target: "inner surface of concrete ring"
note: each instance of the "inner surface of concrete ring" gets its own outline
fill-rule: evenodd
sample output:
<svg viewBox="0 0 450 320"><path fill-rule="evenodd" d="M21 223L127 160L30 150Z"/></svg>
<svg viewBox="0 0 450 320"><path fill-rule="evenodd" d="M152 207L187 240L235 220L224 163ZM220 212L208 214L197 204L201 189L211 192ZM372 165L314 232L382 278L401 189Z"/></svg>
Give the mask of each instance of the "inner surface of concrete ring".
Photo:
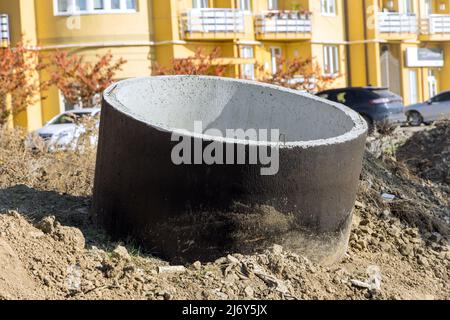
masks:
<svg viewBox="0 0 450 320"><path fill-rule="evenodd" d="M347 246L353 208L361 170L367 125L359 115L347 107L296 91L266 84L226 78L195 76L166 76L130 79L115 84L105 91L102 111L94 193L93 209L98 219L112 235L119 238L131 236L150 252L175 262L215 259L227 253L255 253L276 243L325 264L333 263L343 255ZM171 153L179 142L173 136L191 138L192 145L199 143L202 151L212 143L223 144L223 161L215 164L174 164ZM237 163L225 164L228 152L236 159L236 149L243 145L249 153L252 146L276 147L279 153L279 169L275 175L260 175L261 170L267 163ZM277 129L283 142L276 142L250 138L246 140L222 135L228 129ZM201 121L204 132L194 132L195 121Z"/></svg>

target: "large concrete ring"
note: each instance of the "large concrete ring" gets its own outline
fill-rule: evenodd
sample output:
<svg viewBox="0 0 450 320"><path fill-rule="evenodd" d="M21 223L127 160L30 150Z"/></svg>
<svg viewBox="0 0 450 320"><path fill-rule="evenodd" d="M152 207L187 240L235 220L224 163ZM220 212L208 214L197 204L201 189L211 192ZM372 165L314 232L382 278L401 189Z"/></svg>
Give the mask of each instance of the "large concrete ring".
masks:
<svg viewBox="0 0 450 320"><path fill-rule="evenodd" d="M343 256L347 248L353 209L361 171L367 124L358 114L344 106L293 90L255 82L221 78L190 76L168 76L131 79L113 85L104 92L94 192L93 210L98 220L113 237L121 239L132 238L149 252L174 262L209 261L228 253L256 253L274 244L278 244L323 264L334 263ZM275 139L245 138L225 136L226 129L279 129L279 135ZM259 157L251 162L251 151L268 152L273 172L267 172L268 162ZM216 156L214 165L201 158L212 146L223 149L223 154L216 149L208 154ZM177 154L182 141L187 141L193 154L189 156L186 148ZM198 132L194 131L195 121L201 121L204 129L219 129ZM242 152L246 152L246 158L239 158ZM275 161L278 152L278 171ZM180 155L174 161L173 153ZM180 164L181 155L185 161Z"/></svg>

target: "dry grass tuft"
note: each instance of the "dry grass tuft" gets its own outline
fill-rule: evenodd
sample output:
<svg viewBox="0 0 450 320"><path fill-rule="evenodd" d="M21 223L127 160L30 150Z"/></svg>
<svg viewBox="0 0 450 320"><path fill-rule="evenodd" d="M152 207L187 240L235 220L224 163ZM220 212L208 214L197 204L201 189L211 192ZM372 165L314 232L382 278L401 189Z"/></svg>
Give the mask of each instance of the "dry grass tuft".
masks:
<svg viewBox="0 0 450 320"><path fill-rule="evenodd" d="M25 131L18 129L12 129L4 127L0 127L0 188L5 188L21 184L41 190L52 191L79 196L86 196L92 194L93 179L94 175L96 152L96 147L91 145L89 137L96 129L92 123L86 123L86 134L81 136L73 150L50 152L44 142L40 138L34 137L36 148L33 150L25 147L25 142L27 135Z"/></svg>

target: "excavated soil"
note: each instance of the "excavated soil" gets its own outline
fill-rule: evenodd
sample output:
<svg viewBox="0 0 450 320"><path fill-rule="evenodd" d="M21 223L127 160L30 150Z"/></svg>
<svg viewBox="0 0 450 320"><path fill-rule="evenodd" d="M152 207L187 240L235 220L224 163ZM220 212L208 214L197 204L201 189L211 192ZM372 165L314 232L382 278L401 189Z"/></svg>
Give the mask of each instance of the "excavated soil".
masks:
<svg viewBox="0 0 450 320"><path fill-rule="evenodd" d="M398 150L398 159L404 162L409 167L411 171L423 178L450 185L450 122L438 124L434 129L417 132Z"/></svg>
<svg viewBox="0 0 450 320"><path fill-rule="evenodd" d="M253 255L234 253L207 264L199 262L183 266L170 266L167 262L144 253L131 241L113 242L93 222L89 213L96 150L71 151L60 153L49 153L42 149L31 152L23 148L23 133L0 129L0 299L259 299L450 299L450 257L449 236L450 214L450 187L444 183L422 178L420 173L398 159L417 134L398 129L389 136L372 138L368 143L357 201L348 251L343 261L331 267L320 266L277 245L268 251Z"/></svg>

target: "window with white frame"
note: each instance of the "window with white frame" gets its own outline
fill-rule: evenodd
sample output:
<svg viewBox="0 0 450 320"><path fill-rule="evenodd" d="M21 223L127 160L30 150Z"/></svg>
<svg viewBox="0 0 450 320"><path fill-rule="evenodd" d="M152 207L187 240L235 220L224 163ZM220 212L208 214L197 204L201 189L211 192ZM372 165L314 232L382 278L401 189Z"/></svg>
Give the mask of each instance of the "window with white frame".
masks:
<svg viewBox="0 0 450 320"><path fill-rule="evenodd" d="M268 0L268 10L278 10L279 6L278 5L278 0Z"/></svg>
<svg viewBox="0 0 450 320"><path fill-rule="evenodd" d="M76 0L75 5L76 8L78 8L78 10L83 11L87 11L88 9L88 3L87 5L88 0Z"/></svg>
<svg viewBox="0 0 450 320"><path fill-rule="evenodd" d="M110 13L114 13L137 12L137 0L54 0L54 11L55 15L74 15L87 14Z"/></svg>
<svg viewBox="0 0 450 320"><path fill-rule="evenodd" d="M278 59L281 58L282 54L281 48L277 47L272 47L271 50L271 68L272 74L276 74L278 70Z"/></svg>
<svg viewBox="0 0 450 320"><path fill-rule="evenodd" d="M121 1L119 0L111 0L111 9L114 10L120 10L121 8Z"/></svg>
<svg viewBox="0 0 450 320"><path fill-rule="evenodd" d="M424 8L423 13L424 17L427 17L433 13L433 0L425 0L424 4Z"/></svg>
<svg viewBox="0 0 450 320"><path fill-rule="evenodd" d="M105 10L105 5L104 0L93 0L94 5L93 9L96 10Z"/></svg>
<svg viewBox="0 0 450 320"><path fill-rule="evenodd" d="M324 73L328 75L333 75L338 74L340 70L339 65L339 54L338 47L336 46L324 46Z"/></svg>
<svg viewBox="0 0 450 320"><path fill-rule="evenodd" d="M403 0L403 13L412 14L414 13L414 0Z"/></svg>
<svg viewBox="0 0 450 320"><path fill-rule="evenodd" d="M0 14L0 47L8 46L10 42L9 20L9 16L6 14Z"/></svg>
<svg viewBox="0 0 450 320"><path fill-rule="evenodd" d="M246 63L242 65L241 74L242 72L242 78L250 80L254 80L255 78L255 65L252 63ZM253 59L254 57L254 50L252 46L245 46L241 47L241 58L248 59Z"/></svg>
<svg viewBox="0 0 450 320"><path fill-rule="evenodd" d="M59 95L59 99L60 113L63 113L69 111L81 109L81 106L78 104L72 104L67 101L66 100L63 94L59 89L58 91Z"/></svg>
<svg viewBox="0 0 450 320"><path fill-rule="evenodd" d="M321 0L321 11L322 15L336 15L336 0Z"/></svg>
<svg viewBox="0 0 450 320"><path fill-rule="evenodd" d="M438 91L438 85L436 76L436 72L432 69L429 69L428 72L428 79L427 77L428 83L429 98L436 96Z"/></svg>
<svg viewBox="0 0 450 320"><path fill-rule="evenodd" d="M57 0L55 4L55 12L62 13L68 13L69 11L69 2L71 2L72 1L64 0Z"/></svg>
<svg viewBox="0 0 450 320"><path fill-rule="evenodd" d="M409 94L410 104L414 104L418 102L418 75L416 70L412 69L410 70L409 71L409 85L410 89Z"/></svg>
<svg viewBox="0 0 450 320"><path fill-rule="evenodd" d="M58 90L59 94L60 111L61 113L74 110L79 110L85 108L100 108L101 106L101 94L97 94L93 96L91 103L91 105L85 106L83 106L83 104L80 98L77 103L73 104L68 102L65 98L63 94L60 90Z"/></svg>
<svg viewBox="0 0 450 320"><path fill-rule="evenodd" d="M193 0L192 8L193 7L195 9L204 9L209 7L208 0Z"/></svg>
<svg viewBox="0 0 450 320"><path fill-rule="evenodd" d="M239 0L239 8L242 10L246 11L250 11L252 10L251 7L251 0Z"/></svg>

